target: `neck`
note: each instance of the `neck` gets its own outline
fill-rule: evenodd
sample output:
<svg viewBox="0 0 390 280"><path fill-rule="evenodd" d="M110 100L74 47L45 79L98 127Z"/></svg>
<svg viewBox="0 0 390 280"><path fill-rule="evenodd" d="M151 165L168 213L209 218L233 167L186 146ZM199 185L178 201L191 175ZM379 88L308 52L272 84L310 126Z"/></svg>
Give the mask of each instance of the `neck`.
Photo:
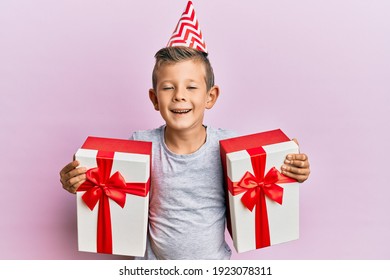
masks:
<svg viewBox="0 0 390 280"><path fill-rule="evenodd" d="M206 139L206 129L202 124L202 126L184 131L177 131L172 129L168 127L165 127L165 142L169 150L177 154L190 154L195 152L205 143Z"/></svg>

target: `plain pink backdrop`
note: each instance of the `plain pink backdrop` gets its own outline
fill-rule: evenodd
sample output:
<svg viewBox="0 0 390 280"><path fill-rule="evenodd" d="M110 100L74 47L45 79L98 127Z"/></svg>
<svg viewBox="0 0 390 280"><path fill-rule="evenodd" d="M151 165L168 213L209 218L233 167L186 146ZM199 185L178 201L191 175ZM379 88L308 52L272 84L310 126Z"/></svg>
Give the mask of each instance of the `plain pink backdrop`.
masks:
<svg viewBox="0 0 390 280"><path fill-rule="evenodd" d="M281 128L291 137L297 137L301 145L301 151L309 154L312 171L310 179L301 186L301 236L299 240L243 254L233 254L232 259L390 259L390 187L387 168L390 110L390 2L386 0L268 1L193 1L216 75L216 80L222 91L216 106L206 114L206 124L235 130L242 134ZM58 172L69 161L88 135L107 137L128 138L134 130L153 128L163 124L159 114L154 111L147 97L155 52L166 44L186 4L185 0L145 1L64 0L60 1L41 0L29 1L1 0L0 5L0 188L0 259L123 259L123 257L77 252L75 197L61 189Z"/></svg>

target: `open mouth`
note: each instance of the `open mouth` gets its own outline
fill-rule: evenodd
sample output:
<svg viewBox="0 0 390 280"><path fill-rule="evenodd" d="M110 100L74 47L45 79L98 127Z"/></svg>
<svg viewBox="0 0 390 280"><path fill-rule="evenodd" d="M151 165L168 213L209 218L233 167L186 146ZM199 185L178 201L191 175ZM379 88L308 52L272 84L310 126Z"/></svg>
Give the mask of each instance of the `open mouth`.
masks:
<svg viewBox="0 0 390 280"><path fill-rule="evenodd" d="M191 111L191 109L174 109L170 111L174 113L177 114L185 114Z"/></svg>

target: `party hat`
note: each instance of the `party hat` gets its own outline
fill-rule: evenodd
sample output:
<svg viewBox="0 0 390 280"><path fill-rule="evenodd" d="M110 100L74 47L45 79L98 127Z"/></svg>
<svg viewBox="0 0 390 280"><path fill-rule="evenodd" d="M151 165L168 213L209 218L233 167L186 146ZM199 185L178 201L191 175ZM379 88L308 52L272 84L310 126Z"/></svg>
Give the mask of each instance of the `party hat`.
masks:
<svg viewBox="0 0 390 280"><path fill-rule="evenodd" d="M193 48L203 52L207 53L206 45L203 39L202 33L199 27L199 25L192 2L193 1L188 1L187 6L180 19L166 47L184 46Z"/></svg>

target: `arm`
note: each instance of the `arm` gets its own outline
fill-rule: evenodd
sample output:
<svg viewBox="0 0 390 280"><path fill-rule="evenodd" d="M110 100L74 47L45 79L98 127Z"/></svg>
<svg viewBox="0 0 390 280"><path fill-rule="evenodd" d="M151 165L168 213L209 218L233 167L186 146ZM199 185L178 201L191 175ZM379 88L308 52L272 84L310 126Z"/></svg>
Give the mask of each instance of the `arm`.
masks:
<svg viewBox="0 0 390 280"><path fill-rule="evenodd" d="M283 174L297 180L298 182L302 183L307 180L310 174L310 166L309 162L308 157L306 154L300 153L298 154L291 154L287 155L285 160L284 163L281 168ZM294 138L295 139L291 139L299 145L297 140Z"/></svg>

